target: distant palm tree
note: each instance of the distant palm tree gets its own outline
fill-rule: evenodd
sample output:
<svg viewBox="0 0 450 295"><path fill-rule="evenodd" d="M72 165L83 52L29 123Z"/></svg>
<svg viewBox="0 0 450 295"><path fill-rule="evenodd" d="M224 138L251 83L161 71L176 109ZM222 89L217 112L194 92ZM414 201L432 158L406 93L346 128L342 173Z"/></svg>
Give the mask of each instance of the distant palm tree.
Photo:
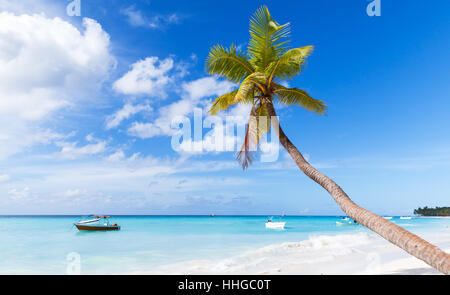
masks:
<svg viewBox="0 0 450 295"><path fill-rule="evenodd" d="M263 135L270 130L270 124L279 125L273 103L277 101L282 104L289 105L297 105L318 114L325 114L327 109L326 105L323 101L312 98L307 92L298 88L289 88L281 85L280 80L290 79L300 73L306 58L313 51L313 46L309 46L291 49L287 48L290 29L289 24L280 25L271 16L266 5L258 9L250 20L250 39L248 45L247 54L233 45L228 48L218 45L212 47L206 62L209 74L219 75L239 85L238 89L223 95L215 99L210 110L213 115L236 104L251 104L250 118L243 145L237 157L245 171L252 160L252 146L257 145ZM279 127L274 129L278 136L280 142L290 155L300 169L309 177L327 190L345 213L358 222L404 250L445 274L450 274L450 255L419 237L375 214L355 204L339 186L331 179L311 166Z"/></svg>

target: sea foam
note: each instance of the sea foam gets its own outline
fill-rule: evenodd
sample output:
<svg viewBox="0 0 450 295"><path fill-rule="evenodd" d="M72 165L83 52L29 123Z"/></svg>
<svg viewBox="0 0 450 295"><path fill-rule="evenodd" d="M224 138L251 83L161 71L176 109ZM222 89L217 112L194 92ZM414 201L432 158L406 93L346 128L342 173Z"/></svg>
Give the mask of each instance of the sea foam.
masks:
<svg viewBox="0 0 450 295"><path fill-rule="evenodd" d="M336 257L348 255L353 253L362 254L362 251L357 249L357 247L370 244L378 239L372 235L361 232L354 234L324 235L310 236L309 239L297 242L288 242L271 245L256 249L247 251L239 255L230 258L214 260L194 260L163 266L156 272L170 274L246 274L250 273L259 274L280 272L279 266L282 265L286 267L302 265L306 267L322 262L333 261Z"/></svg>

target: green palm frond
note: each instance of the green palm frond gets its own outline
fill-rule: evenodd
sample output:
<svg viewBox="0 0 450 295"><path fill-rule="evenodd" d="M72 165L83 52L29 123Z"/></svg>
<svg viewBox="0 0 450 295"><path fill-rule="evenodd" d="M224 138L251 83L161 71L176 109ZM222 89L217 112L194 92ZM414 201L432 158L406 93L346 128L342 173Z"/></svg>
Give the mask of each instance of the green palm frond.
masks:
<svg viewBox="0 0 450 295"><path fill-rule="evenodd" d="M294 78L294 76L299 74L303 65L305 64L306 59L314 49L313 45L303 47L291 49L287 51L275 61L271 62L266 69L266 75L270 77L270 81L275 77L282 79L290 79Z"/></svg>
<svg viewBox="0 0 450 295"><path fill-rule="evenodd" d="M217 115L218 112L223 111L227 109L231 106L235 104L235 97L238 91L239 90L234 90L219 97L215 99L209 111L210 115Z"/></svg>
<svg viewBox="0 0 450 295"><path fill-rule="evenodd" d="M244 103L248 104L250 103L254 103L255 94L262 92L258 85L262 85L265 81L266 78L264 74L258 73L253 73L248 76L244 79L240 85L239 89L232 91L217 98L214 101L209 112L211 115L215 115L219 112L228 109L229 107L238 103Z"/></svg>
<svg viewBox="0 0 450 295"><path fill-rule="evenodd" d="M323 101L312 98L306 91L296 88L287 88L280 85L276 85L277 89L273 91L277 96L279 101L284 104L289 105L297 105L302 107L309 111L313 112L317 114L325 114L327 109L326 105Z"/></svg>
<svg viewBox="0 0 450 295"><path fill-rule="evenodd" d="M247 55L241 51L238 51L236 46L232 45L228 48L223 47L220 45L216 45L210 49L209 55L206 61L207 70L209 74L215 74L226 77L228 79L233 82L238 83L243 79L250 74L254 72L254 69L251 63L248 61L249 59Z"/></svg>
<svg viewBox="0 0 450 295"><path fill-rule="evenodd" d="M278 58L286 50L285 45L289 42L285 39L290 35L290 28L289 23L280 26L271 16L267 7L263 6L258 9L250 20L250 38L248 46L248 52L251 57L250 62L254 65L255 70L263 72L269 64Z"/></svg>
<svg viewBox="0 0 450 295"><path fill-rule="evenodd" d="M257 72L255 72L246 77L242 82L239 88L235 97L236 102L253 102L255 92L263 92L266 90L263 86L266 82L266 78L264 74Z"/></svg>

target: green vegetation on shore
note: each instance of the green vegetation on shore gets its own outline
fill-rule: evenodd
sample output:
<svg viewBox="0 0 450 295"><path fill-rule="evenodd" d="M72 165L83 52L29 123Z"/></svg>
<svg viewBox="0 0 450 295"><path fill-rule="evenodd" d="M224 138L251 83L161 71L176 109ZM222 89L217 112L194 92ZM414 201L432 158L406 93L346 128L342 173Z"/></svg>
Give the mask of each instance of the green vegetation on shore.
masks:
<svg viewBox="0 0 450 295"><path fill-rule="evenodd" d="M414 214L419 214L425 216L450 216L450 207L443 207L429 208L426 206L423 208L418 207L420 208L414 210Z"/></svg>

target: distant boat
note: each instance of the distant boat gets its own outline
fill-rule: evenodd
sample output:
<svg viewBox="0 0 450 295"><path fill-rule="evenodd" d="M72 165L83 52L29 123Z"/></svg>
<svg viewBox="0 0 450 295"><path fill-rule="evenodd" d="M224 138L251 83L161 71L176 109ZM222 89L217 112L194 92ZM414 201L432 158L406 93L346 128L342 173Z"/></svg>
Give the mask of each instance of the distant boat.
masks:
<svg viewBox="0 0 450 295"><path fill-rule="evenodd" d="M286 222L273 222L271 217L265 224L265 227L269 229L284 229Z"/></svg>
<svg viewBox="0 0 450 295"><path fill-rule="evenodd" d="M120 226L119 226L115 223L111 224L109 220L110 216L106 216L94 215L92 219L80 221L74 224L77 228L78 230L95 231L103 231L120 230Z"/></svg>
<svg viewBox="0 0 450 295"><path fill-rule="evenodd" d="M339 226L355 225L356 225L360 224L356 222L347 221L349 222L344 222L336 221L336 225Z"/></svg>
<svg viewBox="0 0 450 295"><path fill-rule="evenodd" d="M287 223L285 222L275 222L269 221L265 223L265 227L271 229L284 229L285 224Z"/></svg>
<svg viewBox="0 0 450 295"><path fill-rule="evenodd" d="M410 216L403 216L399 218L401 219L408 220L413 218Z"/></svg>
<svg viewBox="0 0 450 295"><path fill-rule="evenodd" d="M383 217L383 218L388 220L392 219L392 217Z"/></svg>
<svg viewBox="0 0 450 295"><path fill-rule="evenodd" d="M342 221L336 221L336 225L338 226L353 225L358 225L360 224L356 221L351 219L352 218L346 217L344 217L340 220Z"/></svg>

